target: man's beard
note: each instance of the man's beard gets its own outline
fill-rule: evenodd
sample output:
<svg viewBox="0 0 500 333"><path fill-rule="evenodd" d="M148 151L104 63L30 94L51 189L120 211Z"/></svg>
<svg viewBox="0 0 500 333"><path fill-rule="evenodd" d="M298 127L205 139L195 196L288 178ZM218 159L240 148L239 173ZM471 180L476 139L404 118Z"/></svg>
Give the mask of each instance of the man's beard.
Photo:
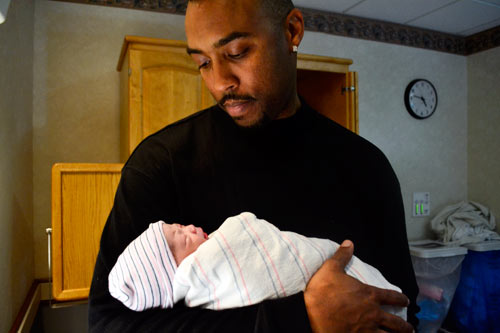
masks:
<svg viewBox="0 0 500 333"><path fill-rule="evenodd" d="M272 121L272 119L267 113L263 112L264 113L260 113L260 118L255 122L251 124L247 125L243 125L238 122L238 120L243 119L243 117L232 117L232 118L238 126L244 129L249 129L249 130L266 128L265 127Z"/></svg>
<svg viewBox="0 0 500 333"><path fill-rule="evenodd" d="M263 110L259 115L260 116L257 121L248 125L242 125L241 122L246 117L240 116L232 117L236 124L242 128L249 129L253 129L265 127L267 124L271 122L272 118ZM240 95L232 93L228 93L223 96L218 102L219 106L228 113L225 108L225 103L228 101L247 101L252 102L257 100L249 95Z"/></svg>

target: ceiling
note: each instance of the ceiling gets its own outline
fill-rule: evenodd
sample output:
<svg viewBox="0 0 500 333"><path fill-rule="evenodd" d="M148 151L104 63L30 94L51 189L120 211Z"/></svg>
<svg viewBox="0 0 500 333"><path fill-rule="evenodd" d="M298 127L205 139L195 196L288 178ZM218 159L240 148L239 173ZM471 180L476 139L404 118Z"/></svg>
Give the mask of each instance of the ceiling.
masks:
<svg viewBox="0 0 500 333"><path fill-rule="evenodd" d="M500 0L292 0L297 7L301 7L326 11L360 17L406 25L461 36L468 36L500 25Z"/></svg>

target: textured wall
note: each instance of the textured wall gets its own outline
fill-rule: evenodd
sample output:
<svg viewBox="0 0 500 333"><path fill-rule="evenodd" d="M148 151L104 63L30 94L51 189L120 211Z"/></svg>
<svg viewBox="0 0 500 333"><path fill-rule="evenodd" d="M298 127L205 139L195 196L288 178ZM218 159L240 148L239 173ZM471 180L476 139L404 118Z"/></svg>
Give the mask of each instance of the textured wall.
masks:
<svg viewBox="0 0 500 333"><path fill-rule="evenodd" d="M184 40L183 16L40 0L36 2L35 15L34 130L34 193L36 268L36 277L47 276L45 228L50 225L50 168L54 162L119 162L119 134L118 75L115 70L123 38L126 34ZM360 134L380 147L391 161L401 182L406 207L409 236L413 239L428 236L427 218L411 219L411 196L414 191L431 191L433 214L445 205L467 198L467 162L466 157L467 127L467 78L465 57L406 47L341 37L307 31L300 52L354 59L353 69L359 73ZM422 122L411 118L404 109L403 94L407 83L417 77L427 78L435 84L440 98L437 113L431 118Z"/></svg>
<svg viewBox="0 0 500 333"><path fill-rule="evenodd" d="M33 196L32 171L33 167L32 156L32 110L33 69L32 65L33 55L33 0L17 0L11 2L6 21L0 27L0 192L0 332L8 332L34 279L33 259Z"/></svg>
<svg viewBox="0 0 500 333"><path fill-rule="evenodd" d="M499 220L500 216L500 84L500 47L467 57L468 73L468 109L469 129L468 138L468 187L470 200L476 201L489 207L497 218L497 230L500 230Z"/></svg>

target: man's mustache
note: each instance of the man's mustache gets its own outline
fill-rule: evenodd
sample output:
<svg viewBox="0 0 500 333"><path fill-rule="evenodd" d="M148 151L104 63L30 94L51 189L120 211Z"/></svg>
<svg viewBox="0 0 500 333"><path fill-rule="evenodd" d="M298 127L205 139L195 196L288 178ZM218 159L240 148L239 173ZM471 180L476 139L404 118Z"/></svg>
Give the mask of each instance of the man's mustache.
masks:
<svg viewBox="0 0 500 333"><path fill-rule="evenodd" d="M248 95L241 95L230 93L229 93L225 95L220 99L219 104L223 107L225 103L230 100L239 101L252 101L256 99Z"/></svg>

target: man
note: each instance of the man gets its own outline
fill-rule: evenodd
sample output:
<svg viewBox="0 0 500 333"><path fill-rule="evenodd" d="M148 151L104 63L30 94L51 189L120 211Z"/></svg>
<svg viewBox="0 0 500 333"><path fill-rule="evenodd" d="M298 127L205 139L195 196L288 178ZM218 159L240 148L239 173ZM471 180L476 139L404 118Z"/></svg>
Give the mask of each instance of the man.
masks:
<svg viewBox="0 0 500 333"><path fill-rule="evenodd" d="M296 52L304 32L303 16L288 0L200 0L189 2L186 15L187 50L199 67L202 77L218 104L166 128L143 141L124 167L114 206L103 232L90 295L89 322L91 331L132 332L147 331L184 332L394 332L412 332L411 325L381 309L381 305L407 306L410 300L402 294L367 286L347 276L343 270L353 254L353 243L347 240L333 257L325 263L310 281L304 293L243 308L215 311L177 306L168 310L131 311L110 296L107 287L107 275L124 248L153 222L158 220L198 225L208 232L215 230L226 218L248 210L281 228L309 236L327 238L340 242L347 238L354 240L358 257L379 269L390 282L399 286L411 301L408 310L409 320L415 323L417 289L408 251L403 208L399 184L389 163L380 151L366 141L315 112L298 97L296 89Z"/></svg>

